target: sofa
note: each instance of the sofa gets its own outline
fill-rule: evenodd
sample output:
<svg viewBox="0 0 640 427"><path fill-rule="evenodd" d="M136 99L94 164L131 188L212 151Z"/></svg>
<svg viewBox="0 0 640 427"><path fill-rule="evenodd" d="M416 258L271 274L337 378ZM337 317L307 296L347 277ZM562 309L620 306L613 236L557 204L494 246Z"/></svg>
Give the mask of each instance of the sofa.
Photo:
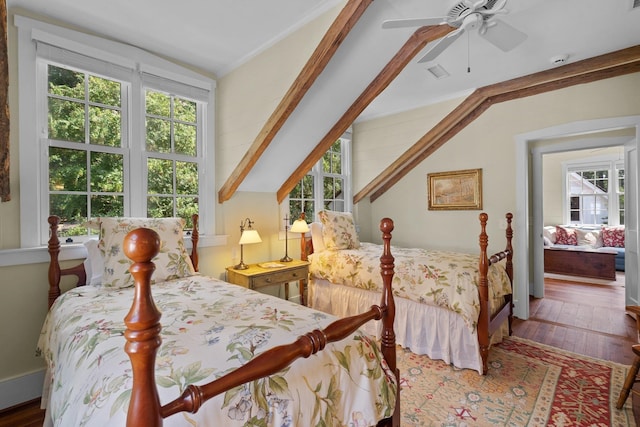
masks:
<svg viewBox="0 0 640 427"><path fill-rule="evenodd" d="M584 248L599 251L616 251L615 264L616 271L625 271L624 226L570 225L552 225L544 227L543 231L544 247L552 247L556 249L566 248L568 250L574 250L577 248Z"/></svg>

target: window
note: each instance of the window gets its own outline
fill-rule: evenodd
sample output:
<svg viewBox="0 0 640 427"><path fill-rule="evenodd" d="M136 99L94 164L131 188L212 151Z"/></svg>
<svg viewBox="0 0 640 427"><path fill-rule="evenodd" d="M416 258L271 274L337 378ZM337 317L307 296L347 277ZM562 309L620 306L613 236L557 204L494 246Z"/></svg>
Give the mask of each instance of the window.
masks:
<svg viewBox="0 0 640 427"><path fill-rule="evenodd" d="M324 209L338 211L349 211L352 206L350 175L350 157L351 135L347 132L333 144L307 175L299 182L289 195L288 207L290 217L294 220L298 218L303 211L308 221L315 220L317 212Z"/></svg>
<svg viewBox="0 0 640 427"><path fill-rule="evenodd" d="M212 132L207 129L213 126L214 81L138 49L16 16L19 31L20 107L21 238L23 247L44 245L49 237L45 219L52 214L60 216L65 224L61 234L78 242L95 232L85 226L87 219L102 216L162 217L177 216L187 219L187 227L191 227L191 214L199 213L202 236L213 232L214 182L203 177L215 175L206 167L214 164ZM24 111L37 111L35 116Z"/></svg>
<svg viewBox="0 0 640 427"><path fill-rule="evenodd" d="M622 161L617 160L601 161L593 163L578 163L570 162L565 165L566 173L566 180L565 187L568 201L567 206L567 223L576 224L590 224L597 225L601 224L618 225L624 224L624 169Z"/></svg>

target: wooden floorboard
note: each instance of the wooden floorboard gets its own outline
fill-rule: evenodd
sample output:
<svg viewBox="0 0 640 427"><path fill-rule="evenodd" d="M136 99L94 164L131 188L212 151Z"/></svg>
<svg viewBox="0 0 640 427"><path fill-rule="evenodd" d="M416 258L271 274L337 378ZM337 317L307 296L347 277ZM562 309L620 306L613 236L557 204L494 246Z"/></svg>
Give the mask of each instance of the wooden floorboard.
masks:
<svg viewBox="0 0 640 427"><path fill-rule="evenodd" d="M515 318L513 326L513 335L584 355L628 365L632 363L634 356L630 346L638 342L638 337L635 320L625 313L624 294L624 276L620 275L617 283L609 285L591 284L553 279L545 279L545 298L530 298L530 317L526 322ZM39 399L16 408L0 411L0 427L19 427L42 426L45 412L39 409ZM640 399L633 395L633 404L636 421L640 426Z"/></svg>

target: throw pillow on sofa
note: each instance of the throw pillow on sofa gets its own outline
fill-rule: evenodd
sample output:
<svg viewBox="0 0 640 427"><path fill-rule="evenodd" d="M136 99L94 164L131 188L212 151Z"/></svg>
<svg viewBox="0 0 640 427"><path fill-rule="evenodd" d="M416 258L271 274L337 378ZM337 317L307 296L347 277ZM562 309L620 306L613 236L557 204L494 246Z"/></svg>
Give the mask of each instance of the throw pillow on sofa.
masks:
<svg viewBox="0 0 640 427"><path fill-rule="evenodd" d="M613 227L603 226L601 231L603 243L603 246L608 247L617 247L621 248L625 247L625 238L624 234L625 230L624 227Z"/></svg>
<svg viewBox="0 0 640 427"><path fill-rule="evenodd" d="M577 245L577 234L575 229L570 229L560 226L556 226L556 240L555 244L562 245L573 245L573 246Z"/></svg>
<svg viewBox="0 0 640 427"><path fill-rule="evenodd" d="M588 230L576 229L577 237L577 242L578 246L588 246L593 249L599 248L603 246L602 233L598 230Z"/></svg>

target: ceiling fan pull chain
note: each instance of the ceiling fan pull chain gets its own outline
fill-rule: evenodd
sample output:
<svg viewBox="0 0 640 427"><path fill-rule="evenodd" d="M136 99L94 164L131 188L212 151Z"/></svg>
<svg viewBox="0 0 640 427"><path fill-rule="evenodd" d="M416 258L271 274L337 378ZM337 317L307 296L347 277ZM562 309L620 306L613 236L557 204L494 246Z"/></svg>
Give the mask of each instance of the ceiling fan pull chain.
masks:
<svg viewBox="0 0 640 427"><path fill-rule="evenodd" d="M468 31L467 34L467 73L470 73L470 35Z"/></svg>

